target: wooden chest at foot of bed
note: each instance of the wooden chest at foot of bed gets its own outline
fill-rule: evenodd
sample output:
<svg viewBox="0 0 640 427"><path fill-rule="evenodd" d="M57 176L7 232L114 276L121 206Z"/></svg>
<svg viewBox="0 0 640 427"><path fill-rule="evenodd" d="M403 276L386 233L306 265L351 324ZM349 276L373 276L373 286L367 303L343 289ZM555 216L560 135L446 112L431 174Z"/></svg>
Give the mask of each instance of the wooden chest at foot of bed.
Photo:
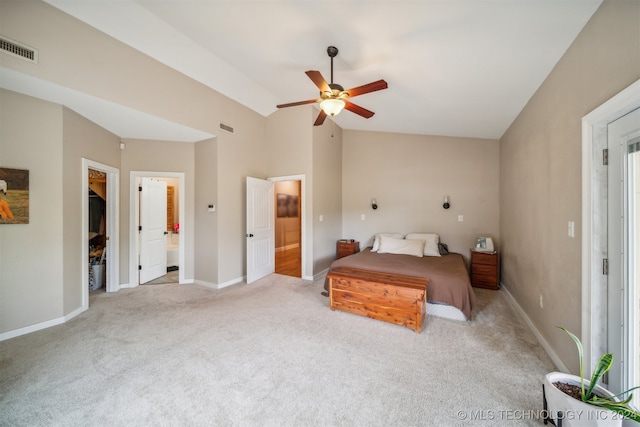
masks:
<svg viewBox="0 0 640 427"><path fill-rule="evenodd" d="M332 270L327 276L329 280L329 294L331 310L339 310L407 327L413 329L417 333L421 333L423 320L426 312L426 290L428 283L428 279L424 278L363 270L345 267L340 267Z"/></svg>

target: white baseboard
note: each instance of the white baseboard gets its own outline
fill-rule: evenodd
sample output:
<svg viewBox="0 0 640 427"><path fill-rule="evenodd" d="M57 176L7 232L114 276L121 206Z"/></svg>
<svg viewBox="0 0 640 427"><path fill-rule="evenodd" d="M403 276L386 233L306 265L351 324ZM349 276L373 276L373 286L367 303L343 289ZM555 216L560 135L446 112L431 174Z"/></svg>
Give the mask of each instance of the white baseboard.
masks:
<svg viewBox="0 0 640 427"><path fill-rule="evenodd" d="M561 372L570 372L568 368L564 364L552 347L545 339L522 308L504 285L502 282L501 286L507 296L508 300L534 335L539 343L552 360L557 369Z"/></svg>
<svg viewBox="0 0 640 427"><path fill-rule="evenodd" d="M226 282L221 283L217 285L217 289L221 289L225 287L233 285L239 283L245 282L245 277L243 276Z"/></svg>
<svg viewBox="0 0 640 427"><path fill-rule="evenodd" d="M0 334L0 341L6 340L33 332L44 329L61 324L65 322L65 317L61 317L47 321L24 327L10 331Z"/></svg>
<svg viewBox="0 0 640 427"><path fill-rule="evenodd" d="M191 280L191 283L201 285L209 288L216 289L221 289L244 281L244 277L240 277L223 283L218 284L201 280L195 279Z"/></svg>
<svg viewBox="0 0 640 427"><path fill-rule="evenodd" d="M325 275L328 273L329 268L327 268L314 275L312 279L310 280L316 281L321 279Z"/></svg>
<svg viewBox="0 0 640 427"><path fill-rule="evenodd" d="M6 340L37 331L62 324L72 319L86 310L83 306L64 316L32 325L5 332L0 334L0 341Z"/></svg>
<svg viewBox="0 0 640 427"><path fill-rule="evenodd" d="M64 322L66 322L72 319L82 313L88 309L88 307L80 307L65 316L64 317Z"/></svg>
<svg viewBox="0 0 640 427"><path fill-rule="evenodd" d="M210 282L205 281L196 279L194 279L193 282L193 284L195 284L207 287L213 289L218 289L218 288L217 284Z"/></svg>

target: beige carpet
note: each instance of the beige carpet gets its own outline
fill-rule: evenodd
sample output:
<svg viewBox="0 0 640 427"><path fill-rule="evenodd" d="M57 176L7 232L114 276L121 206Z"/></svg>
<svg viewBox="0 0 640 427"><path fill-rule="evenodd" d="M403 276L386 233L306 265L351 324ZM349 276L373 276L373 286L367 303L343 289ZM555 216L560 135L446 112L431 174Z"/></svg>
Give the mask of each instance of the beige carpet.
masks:
<svg viewBox="0 0 640 427"><path fill-rule="evenodd" d="M327 298L321 296L322 282L307 282L287 276L274 275L249 285L241 284L216 291L196 285L157 285L91 295L90 309L68 323L0 343L0 426L376 426L539 425L543 422L534 414L542 409L541 383L544 374L555 369L528 329L518 319L501 291L477 290L479 304L471 324L427 317L423 333L346 313L329 311Z"/></svg>

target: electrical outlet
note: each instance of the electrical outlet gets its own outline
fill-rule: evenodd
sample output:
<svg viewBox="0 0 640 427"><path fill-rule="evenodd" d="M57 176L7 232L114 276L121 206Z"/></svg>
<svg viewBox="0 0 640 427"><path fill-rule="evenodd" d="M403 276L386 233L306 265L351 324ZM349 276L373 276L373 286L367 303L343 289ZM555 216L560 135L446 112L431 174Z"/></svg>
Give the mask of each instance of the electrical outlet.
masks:
<svg viewBox="0 0 640 427"><path fill-rule="evenodd" d="M464 218L463 215L458 215L458 222L463 222Z"/></svg>
<svg viewBox="0 0 640 427"><path fill-rule="evenodd" d="M319 216L319 221L322 222L323 222L324 218L324 216L322 215Z"/></svg>
<svg viewBox="0 0 640 427"><path fill-rule="evenodd" d="M569 221L568 224L568 236L573 238L574 236L575 238L575 222L573 221Z"/></svg>
<svg viewBox="0 0 640 427"><path fill-rule="evenodd" d="M360 219L363 221L365 220L365 216L366 215L362 214Z"/></svg>

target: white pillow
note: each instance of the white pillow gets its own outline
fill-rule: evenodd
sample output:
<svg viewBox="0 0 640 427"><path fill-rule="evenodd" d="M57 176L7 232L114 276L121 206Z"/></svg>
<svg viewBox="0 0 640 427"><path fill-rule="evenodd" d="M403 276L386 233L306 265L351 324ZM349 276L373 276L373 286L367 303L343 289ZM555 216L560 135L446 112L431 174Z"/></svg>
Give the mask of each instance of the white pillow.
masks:
<svg viewBox="0 0 640 427"><path fill-rule="evenodd" d="M373 248L372 246L371 252L374 252L378 251L381 236L393 237L399 239L403 239L404 235L400 233L377 233L374 237Z"/></svg>
<svg viewBox="0 0 640 427"><path fill-rule="evenodd" d="M434 233L411 233L406 235L405 239L412 240L422 240L425 242L424 247L424 256L435 256L439 257L441 256L438 245L439 243L439 235Z"/></svg>
<svg viewBox="0 0 640 427"><path fill-rule="evenodd" d="M410 240L400 239L382 235L384 236L380 236L380 243L378 253L383 254L381 253L401 254L410 255L418 257L423 257L424 247L424 240Z"/></svg>

